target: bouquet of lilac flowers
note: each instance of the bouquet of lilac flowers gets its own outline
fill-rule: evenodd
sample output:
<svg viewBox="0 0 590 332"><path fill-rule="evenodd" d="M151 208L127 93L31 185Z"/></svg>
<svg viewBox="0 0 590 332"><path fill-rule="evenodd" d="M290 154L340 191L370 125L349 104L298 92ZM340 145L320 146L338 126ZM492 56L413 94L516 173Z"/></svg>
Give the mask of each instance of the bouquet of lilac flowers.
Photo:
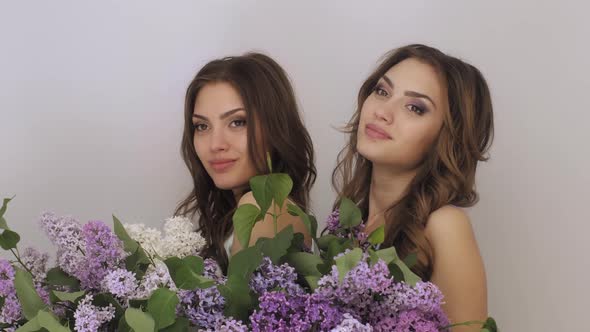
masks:
<svg viewBox="0 0 590 332"><path fill-rule="evenodd" d="M21 236L9 229L4 216L7 206L11 199L4 199L0 214L0 246L14 254L15 262L0 258L0 330L8 331L185 331L189 329L195 308L194 302L199 300L201 288L203 293L214 291L219 272L212 261L202 259L196 255L205 242L189 219L181 217L168 218L164 226L164 233L141 224L123 225L114 217L114 231L102 221L91 221L83 225L71 217L59 217L51 213L43 213L40 218L40 227L57 247L56 260L58 265L52 268L47 267L49 256L29 247L20 253L17 246ZM218 317L222 316L221 302L214 305L199 305L201 310L217 311Z"/></svg>
<svg viewBox="0 0 590 332"><path fill-rule="evenodd" d="M415 254L401 259L394 248L378 248L385 238L383 226L370 234L365 233L360 211L352 201L345 198L327 220L327 234L317 238L317 220L294 204L287 204L289 214L300 217L313 238L315 253L304 245L304 237L290 226L278 231L277 220L294 183L286 174L270 174L251 178L250 186L257 203L239 206L233 217L234 233L240 243L249 243L254 224L270 214L275 222L275 237L258 239L255 245L242 250L232 257L225 276L214 260L201 258L197 254L205 242L189 219L181 217L170 218L165 223L163 232L141 224L123 225L115 216L113 231L101 221L91 221L84 225L72 218L43 213L40 219L40 226L57 248L57 266L47 269L48 255L29 249L18 252L19 235L9 229L3 217L10 199L5 199L0 212L0 246L14 254L15 261L0 260L0 328L7 331L225 331L337 331L448 331L452 326L478 324L487 332L498 331L492 317L485 322L470 322L451 325L441 308L443 296L434 284L422 281L409 269L416 259Z"/></svg>

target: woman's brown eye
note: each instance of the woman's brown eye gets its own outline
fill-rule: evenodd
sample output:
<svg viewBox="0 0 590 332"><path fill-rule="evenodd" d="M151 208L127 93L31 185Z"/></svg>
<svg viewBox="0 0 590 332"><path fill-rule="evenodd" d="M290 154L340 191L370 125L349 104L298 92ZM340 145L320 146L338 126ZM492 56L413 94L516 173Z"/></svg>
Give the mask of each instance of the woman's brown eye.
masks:
<svg viewBox="0 0 590 332"><path fill-rule="evenodd" d="M242 127L246 125L246 120L241 119L239 120L235 120L231 122L230 126L233 127Z"/></svg>
<svg viewBox="0 0 590 332"><path fill-rule="evenodd" d="M194 131L201 132L207 129L207 125L202 123L197 123L193 125L195 129L196 130Z"/></svg>

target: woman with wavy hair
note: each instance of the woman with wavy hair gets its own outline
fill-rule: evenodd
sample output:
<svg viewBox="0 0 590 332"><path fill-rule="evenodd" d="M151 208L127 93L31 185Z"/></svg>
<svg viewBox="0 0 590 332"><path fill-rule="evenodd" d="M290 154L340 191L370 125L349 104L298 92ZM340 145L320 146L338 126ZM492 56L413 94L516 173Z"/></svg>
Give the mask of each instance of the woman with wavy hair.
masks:
<svg viewBox="0 0 590 332"><path fill-rule="evenodd" d="M293 179L293 189L288 199L307 211L309 203L309 192L315 180L316 174L312 141L300 117L293 88L284 70L270 57L257 53L249 53L242 56L227 57L209 62L197 74L188 87L185 100L184 121L184 130L181 147L182 155L193 179L193 190L177 207L176 214L196 216L199 228L207 242L201 255L216 259L224 271L227 266L229 256L237 251L254 243L259 237L274 237L274 226L272 218L268 216L253 227L250 243L244 244L234 241L232 215L241 204L257 204L249 188L249 179L256 175L269 173L266 157L270 156L274 173L287 173ZM311 240L302 220L283 212L278 221L278 230L292 224L295 232L303 233L308 246Z"/></svg>
<svg viewBox="0 0 590 332"><path fill-rule="evenodd" d="M365 80L359 91L357 109L345 130L351 137L338 158L338 164L333 173L333 183L338 193L338 201L345 196L351 199L362 209L367 234L384 224L386 237L383 246L395 246L400 256L416 253L419 261L412 269L423 279L434 282L444 294L446 303L443 307L452 322L487 319L487 290L484 266L469 219L461 208L473 206L478 198L475 188L475 175L478 162L487 160L486 154L493 138L493 113L489 89L480 71L471 65L425 45L409 45L389 52L375 71ZM457 332L470 327L456 327Z"/></svg>

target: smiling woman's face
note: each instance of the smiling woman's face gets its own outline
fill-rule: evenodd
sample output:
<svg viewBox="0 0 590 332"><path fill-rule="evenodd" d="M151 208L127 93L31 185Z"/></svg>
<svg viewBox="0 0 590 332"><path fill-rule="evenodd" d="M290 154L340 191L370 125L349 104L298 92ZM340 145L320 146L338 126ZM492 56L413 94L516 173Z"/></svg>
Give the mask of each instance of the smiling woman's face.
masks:
<svg viewBox="0 0 590 332"><path fill-rule="evenodd" d="M238 191L247 186L250 178L256 175L257 171L248 150L248 126L246 113L240 94L228 83L221 82L206 84L199 92L195 101L193 116L193 124L195 128L194 143L196 153L208 174L213 180L216 186L221 189Z"/></svg>
<svg viewBox="0 0 590 332"><path fill-rule="evenodd" d="M448 103L446 95L446 85L441 81L440 76L433 67L414 58L410 58L402 61L389 69L379 80L373 91L367 98L362 106L357 136L357 151L364 157L373 163L391 168L398 171L414 170L419 166L428 151L434 144L442 127L444 117L448 109Z"/></svg>

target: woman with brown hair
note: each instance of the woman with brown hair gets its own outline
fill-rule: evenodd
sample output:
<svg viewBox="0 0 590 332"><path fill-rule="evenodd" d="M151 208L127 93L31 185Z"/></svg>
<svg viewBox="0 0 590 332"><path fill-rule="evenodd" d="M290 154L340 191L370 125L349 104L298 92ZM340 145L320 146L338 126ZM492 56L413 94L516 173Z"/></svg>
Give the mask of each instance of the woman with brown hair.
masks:
<svg viewBox="0 0 590 332"><path fill-rule="evenodd" d="M412 268L422 279L431 281L439 287L444 294L446 303L443 307L452 322L477 320L484 321L487 316L487 290L484 266L468 217L461 208L473 206L478 198L475 188L475 175L478 162L487 160L486 154L493 138L493 116L491 99L487 84L480 71L471 65L425 45L409 45L392 51L362 85L359 92L357 109L345 130L351 135L348 143L338 156L338 164L333 174L333 183L339 195L338 201L343 197L351 198L362 209L367 234L381 226L385 226L385 246L395 246L400 256L417 253L419 262ZM453 330L469 330L473 327L458 327Z"/></svg>
<svg viewBox="0 0 590 332"><path fill-rule="evenodd" d="M307 211L309 203L309 192L316 178L313 148L310 137L301 120L292 86L284 70L270 57L257 53L249 53L242 56L227 57L209 62L197 74L187 89L184 114L185 120L181 151L193 179L193 191L177 206L176 213L197 217L199 229L207 242L202 254L217 260L225 271L229 256L247 245L233 240L232 216L239 205L256 203L249 188L249 179L256 175L269 173L266 155L270 156L274 173L287 173L293 179L293 189L288 199ZM268 216L253 227L250 246L260 237L274 237L274 227L272 217ZM307 245L312 240L300 218L284 213L277 222L279 230L292 224L295 232L304 233Z"/></svg>

